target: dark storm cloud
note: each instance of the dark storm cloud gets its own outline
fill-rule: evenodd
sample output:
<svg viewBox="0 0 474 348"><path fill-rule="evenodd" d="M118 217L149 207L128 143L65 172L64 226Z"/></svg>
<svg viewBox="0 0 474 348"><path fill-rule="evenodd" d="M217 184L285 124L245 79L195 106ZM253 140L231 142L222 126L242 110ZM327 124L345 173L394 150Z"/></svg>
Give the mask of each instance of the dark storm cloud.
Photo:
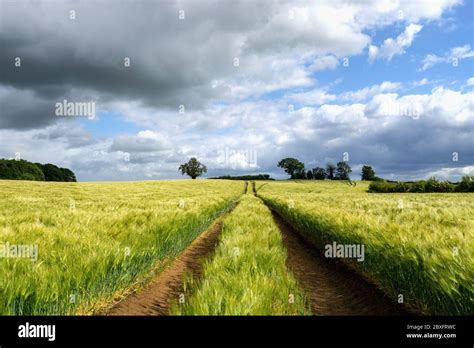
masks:
<svg viewBox="0 0 474 348"><path fill-rule="evenodd" d="M73 102L81 102L88 101L95 102L97 98L92 91L74 90L67 86L40 86L36 88L32 86L24 89L18 89L14 87L0 84L0 104L2 107L2 112L0 116L0 129L20 129L25 130L45 127L61 120L56 114L56 104L61 103L65 100Z"/></svg>
<svg viewBox="0 0 474 348"><path fill-rule="evenodd" d="M0 83L5 86L11 86L21 91L37 90L39 96L56 99L62 97L64 89L89 90L96 92L96 98L106 101L115 99L138 100L149 106L175 109L182 104L188 109L199 108L205 105L210 98L218 95L221 90L212 88L211 81L233 73L233 57L239 54L236 30L249 29L257 25L264 12L264 7L243 2L234 4L231 9L225 2L206 1L204 6L191 2L158 2L145 1L137 2L117 2L108 0L89 2L48 2L2 1L0 19L0 64L1 68ZM4 115L4 126L10 127L16 124L22 129L29 123L12 115ZM42 126L49 116L39 109L38 122L29 122L33 126ZM180 9L185 9L185 20L179 20ZM21 68L14 65L16 56L21 58ZM74 10L76 19L69 19L69 10ZM124 67L125 58L130 58L130 67ZM246 14L236 18L236 13ZM261 7L260 13L254 10Z"/></svg>
<svg viewBox="0 0 474 348"><path fill-rule="evenodd" d="M288 10L294 5L287 1L208 0L198 1L117 1L107 0L85 1L23 1L3 0L0 5L0 85L12 86L21 91L34 90L47 99L60 99L66 89L93 92L94 99L104 103L115 100L138 101L145 106L175 110L182 104L189 110L201 110L213 99L227 97L231 91L227 84L213 89L213 81L231 81L235 78L248 84L243 90L256 87L248 79L254 79L261 89L267 83L271 85L275 76L285 73L279 68L270 66L278 61L273 55L291 53L290 46L280 47L295 41L299 50L304 50L311 55L318 52L335 51L346 54L358 53L368 42L368 37L345 23L341 23L342 31L326 28L329 24L317 18L305 21L301 27L289 25L287 20ZM232 63L235 57L242 59L238 69ZM14 65L16 56L21 58L21 68ZM130 58L130 67L124 67L124 58ZM16 118L10 117L9 127L15 126ZM30 122L29 126L41 126L44 122ZM185 20L179 18L180 10L184 11ZM18 122L18 128L25 128L25 122ZM70 19L70 11L74 11L75 19ZM247 93L254 94L263 92L256 90ZM41 115L39 119L48 119L47 115Z"/></svg>
<svg viewBox="0 0 474 348"><path fill-rule="evenodd" d="M11 88L3 88L0 84L0 103L2 110L0 120L0 128L11 128L26 129L36 127L42 127L51 123L55 118L55 108L54 106L57 100L46 99L40 97L30 90L19 90Z"/></svg>

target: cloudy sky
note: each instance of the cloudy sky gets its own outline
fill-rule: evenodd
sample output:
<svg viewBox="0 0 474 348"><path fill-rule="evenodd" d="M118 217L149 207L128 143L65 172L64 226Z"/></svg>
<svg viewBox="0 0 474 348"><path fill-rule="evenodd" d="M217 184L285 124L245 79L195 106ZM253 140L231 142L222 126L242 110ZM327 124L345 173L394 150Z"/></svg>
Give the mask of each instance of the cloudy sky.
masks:
<svg viewBox="0 0 474 348"><path fill-rule="evenodd" d="M208 166L208 175L268 173L277 178L286 177L276 163L283 157L297 157L310 169L347 158L354 171L352 178L358 178L362 164L372 164L379 176L395 179L415 179L433 176L454 180L465 174L474 175L474 41L473 0L341 0L285 1L281 0L109 1L44 1L0 0L0 158L14 158L16 154L29 161L48 162L71 168L81 181L101 181L179 178L178 166L194 155ZM65 100L71 103L87 102L95 106L95 117L56 115L56 104Z"/></svg>

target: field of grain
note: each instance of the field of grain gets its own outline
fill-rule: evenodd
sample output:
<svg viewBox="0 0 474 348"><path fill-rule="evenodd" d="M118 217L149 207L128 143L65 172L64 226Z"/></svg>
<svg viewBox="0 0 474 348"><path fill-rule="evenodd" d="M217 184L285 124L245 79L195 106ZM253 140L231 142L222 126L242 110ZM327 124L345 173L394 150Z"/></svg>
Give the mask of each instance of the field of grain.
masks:
<svg viewBox="0 0 474 348"><path fill-rule="evenodd" d="M309 315L308 287L303 289L292 268L288 266L288 247L292 248L292 260L301 265L299 251L282 236L282 232L303 236L310 241L315 252L323 254L328 244L364 245L365 254L362 262L350 257L339 260L381 290L393 304L399 303L415 313L430 314L474 314L474 195L467 193L403 193L377 194L367 193L368 182L357 182L356 186L340 181L286 181L256 182L257 197L252 196L250 187L244 196L244 181L214 180L171 180L161 181L114 183L57 183L0 180L0 315L99 314L112 304L147 284L175 261L179 255L219 217L238 204L223 220L216 250L204 259L193 261L203 265L200 278L183 277L188 294L184 303L174 306L171 314L234 315ZM320 277L312 285L323 287L323 291L318 290L312 306L320 310L334 297L345 299L335 313L351 313L352 295L344 290L345 274L325 261L308 260L305 272ZM292 233L273 218L269 208L273 209L295 229ZM37 247L37 255L18 255L21 246ZM354 293L365 287L356 278L351 276ZM362 303L360 309L369 314L375 311ZM361 292L373 294L366 300L376 303L376 292Z"/></svg>
<svg viewBox="0 0 474 348"><path fill-rule="evenodd" d="M396 301L402 301L409 308L419 313L432 314L474 314L474 195L469 193L427 194L371 194L366 192L368 184L360 181L354 187L345 182L296 181L292 182L270 182L257 184L258 195L323 252L325 245L335 242L342 244L357 244L365 246L365 258L362 263L351 259L342 260L374 283Z"/></svg>
<svg viewBox="0 0 474 348"><path fill-rule="evenodd" d="M0 315L21 315L90 313L108 303L131 287L147 279L149 271L158 265L158 270L172 260L220 215L231 207L243 193L244 187L243 182L227 181L186 180L114 183L57 183L14 181L0 181L0 245L4 249L0 262ZM37 245L38 259L13 257L4 250L20 245Z"/></svg>
<svg viewBox="0 0 474 348"><path fill-rule="evenodd" d="M310 314L308 302L286 265L287 255L282 243L282 237L273 219L270 211L260 199L250 194L246 194L232 213L225 218L219 244L214 256L203 264L202 282L194 283L192 279L188 280L188 287L194 288L192 296L181 305L177 305L174 310L174 314L189 315L306 315Z"/></svg>

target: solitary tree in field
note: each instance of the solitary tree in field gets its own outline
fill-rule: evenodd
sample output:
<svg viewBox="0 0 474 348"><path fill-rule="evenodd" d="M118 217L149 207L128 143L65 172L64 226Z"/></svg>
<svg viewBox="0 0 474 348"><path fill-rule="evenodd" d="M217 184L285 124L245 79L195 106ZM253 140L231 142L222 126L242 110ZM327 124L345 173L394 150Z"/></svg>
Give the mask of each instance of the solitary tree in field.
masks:
<svg viewBox="0 0 474 348"><path fill-rule="evenodd" d="M310 170L308 170L306 176L306 177L308 180L312 180L313 178L313 172Z"/></svg>
<svg viewBox="0 0 474 348"><path fill-rule="evenodd" d="M365 165L362 167L361 178L362 180L371 181L375 179L375 173L372 167L367 165Z"/></svg>
<svg viewBox="0 0 474 348"><path fill-rule="evenodd" d="M329 162L326 166L326 177L331 180L335 179L334 178L334 175L336 170L336 166L333 163Z"/></svg>
<svg viewBox="0 0 474 348"><path fill-rule="evenodd" d="M313 176L315 180L324 180L326 177L326 173L325 169L320 167L315 167L317 168L313 168L312 173L313 171Z"/></svg>
<svg viewBox="0 0 474 348"><path fill-rule="evenodd" d="M353 171L352 170L348 164L347 163L347 162L342 161L337 163L336 176L337 179L342 180L350 180L349 174Z"/></svg>
<svg viewBox="0 0 474 348"><path fill-rule="evenodd" d="M192 178L193 179L197 179L195 178L202 175L202 174L207 172L207 167L201 163L194 157L192 157L188 162L180 165L179 169L182 173L182 175L186 174Z"/></svg>
<svg viewBox="0 0 474 348"><path fill-rule="evenodd" d="M279 161L278 166L284 169L286 173L290 175L292 179L304 177L305 177L304 166L304 164L298 160L294 158L286 158Z"/></svg>

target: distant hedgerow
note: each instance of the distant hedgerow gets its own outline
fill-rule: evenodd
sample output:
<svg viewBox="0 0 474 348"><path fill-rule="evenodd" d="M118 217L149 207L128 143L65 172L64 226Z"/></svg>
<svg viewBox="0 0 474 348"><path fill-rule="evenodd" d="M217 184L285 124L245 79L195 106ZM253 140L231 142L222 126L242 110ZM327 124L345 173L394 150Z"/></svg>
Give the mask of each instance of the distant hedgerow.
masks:
<svg viewBox="0 0 474 348"><path fill-rule="evenodd" d="M453 183L446 181L439 181L435 178L431 178L427 180L423 180L412 182L399 182L375 181L370 184L368 191L375 193L403 193L407 192L416 193L432 193L436 192L440 193L459 192L474 192L474 177L465 176L460 183Z"/></svg>

